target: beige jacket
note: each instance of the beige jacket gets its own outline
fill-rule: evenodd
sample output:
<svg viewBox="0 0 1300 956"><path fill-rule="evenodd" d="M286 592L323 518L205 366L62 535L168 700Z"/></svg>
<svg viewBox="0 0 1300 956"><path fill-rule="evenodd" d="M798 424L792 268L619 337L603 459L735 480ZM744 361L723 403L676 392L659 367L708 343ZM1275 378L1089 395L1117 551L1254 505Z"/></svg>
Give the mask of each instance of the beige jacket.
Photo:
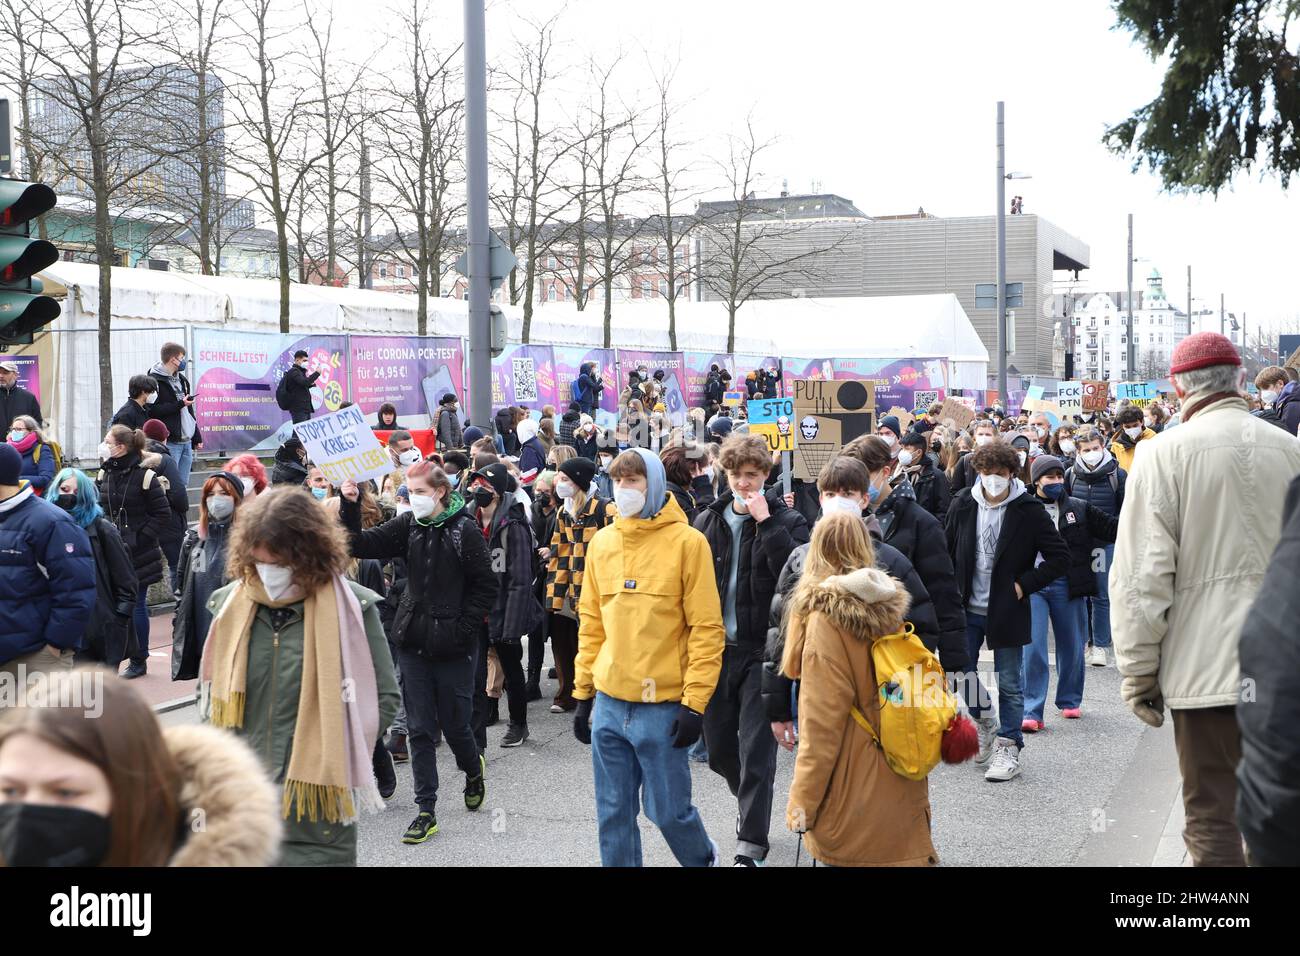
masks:
<svg viewBox="0 0 1300 956"><path fill-rule="evenodd" d="M1118 668L1126 678L1156 674L1165 702L1174 710L1236 705L1239 695L1238 640L1246 617L1281 532L1285 490L1300 470L1300 440L1275 426L1249 415L1245 401L1228 397L1206 405L1189 421L1138 444L1127 486L1109 580L1112 632ZM1188 395L1183 404L1188 408L1198 396Z"/></svg>

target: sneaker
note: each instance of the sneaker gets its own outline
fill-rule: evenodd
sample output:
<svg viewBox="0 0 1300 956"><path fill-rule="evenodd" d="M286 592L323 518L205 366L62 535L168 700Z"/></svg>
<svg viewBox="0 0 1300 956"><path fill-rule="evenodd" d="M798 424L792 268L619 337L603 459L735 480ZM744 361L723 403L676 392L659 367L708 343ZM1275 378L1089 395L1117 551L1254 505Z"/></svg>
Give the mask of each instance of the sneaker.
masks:
<svg viewBox="0 0 1300 956"><path fill-rule="evenodd" d="M538 681L529 681L526 685L526 701L531 702L541 700L543 696Z"/></svg>
<svg viewBox="0 0 1300 956"><path fill-rule="evenodd" d="M979 749L975 759L976 764L982 764L988 761L992 754L998 731L998 719L990 715L974 719L979 737Z"/></svg>
<svg viewBox="0 0 1300 956"><path fill-rule="evenodd" d="M1008 781L1019 775L1021 771L1020 758L1020 750L1013 740L998 736L993 758L985 775L985 780L991 782L1003 782Z"/></svg>
<svg viewBox="0 0 1300 956"><path fill-rule="evenodd" d="M484 756L480 754L480 773L472 778L467 773L464 794L464 802L467 810L474 811L480 808L485 798L486 789L485 784L485 775L486 761Z"/></svg>
<svg viewBox="0 0 1300 956"><path fill-rule="evenodd" d="M439 831L434 813L421 811L408 827L402 838L402 843L411 845L423 843Z"/></svg>
<svg viewBox="0 0 1300 956"><path fill-rule="evenodd" d="M518 724L510 723L506 733L502 740L500 745L505 748L517 747L523 744L529 737L529 732L527 726Z"/></svg>
<svg viewBox="0 0 1300 956"><path fill-rule="evenodd" d="M561 705L557 704L552 704L549 711L553 714L563 713L564 709Z"/></svg>
<svg viewBox="0 0 1300 956"><path fill-rule="evenodd" d="M756 860L748 856L738 854L734 858L733 868L740 867L744 867L755 868L763 866L763 861Z"/></svg>
<svg viewBox="0 0 1300 956"><path fill-rule="evenodd" d="M131 662L128 667L120 676L124 679L129 680L141 677L146 676L147 672L147 664L143 663L137 663Z"/></svg>
<svg viewBox="0 0 1300 956"><path fill-rule="evenodd" d="M547 674L548 679L554 680L558 679L557 671L555 667L550 667Z"/></svg>
<svg viewBox="0 0 1300 956"><path fill-rule="evenodd" d="M1081 719L1081 709L1077 707L1074 708L1067 708L1061 711L1062 716L1067 719Z"/></svg>
<svg viewBox="0 0 1300 956"><path fill-rule="evenodd" d="M1036 733L1044 729L1045 725L1043 721L1030 718L1026 718L1022 720L1022 731L1029 733Z"/></svg>
<svg viewBox="0 0 1300 956"><path fill-rule="evenodd" d="M1088 662L1091 666L1104 667L1108 666L1107 648L1099 647L1094 645L1088 655Z"/></svg>
<svg viewBox="0 0 1300 956"><path fill-rule="evenodd" d="M385 746L395 763L403 763L409 761L409 753L406 734L391 733L385 743Z"/></svg>
<svg viewBox="0 0 1300 956"><path fill-rule="evenodd" d="M377 745L372 756L372 766L378 789L382 798L387 799L392 796L396 789L397 783L393 758L384 745Z"/></svg>

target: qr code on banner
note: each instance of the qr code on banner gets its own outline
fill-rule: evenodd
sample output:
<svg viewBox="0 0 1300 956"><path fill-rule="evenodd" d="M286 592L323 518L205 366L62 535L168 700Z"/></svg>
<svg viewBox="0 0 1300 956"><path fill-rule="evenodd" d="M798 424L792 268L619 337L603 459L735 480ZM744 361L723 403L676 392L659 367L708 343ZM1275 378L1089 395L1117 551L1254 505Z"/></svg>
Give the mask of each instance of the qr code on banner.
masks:
<svg viewBox="0 0 1300 956"><path fill-rule="evenodd" d="M938 401L937 394L937 390L928 390L924 391L914 391L914 407L920 409L927 409Z"/></svg>
<svg viewBox="0 0 1300 956"><path fill-rule="evenodd" d="M515 400L518 403L538 401L537 387L534 366L534 361L532 357L512 358L513 368Z"/></svg>

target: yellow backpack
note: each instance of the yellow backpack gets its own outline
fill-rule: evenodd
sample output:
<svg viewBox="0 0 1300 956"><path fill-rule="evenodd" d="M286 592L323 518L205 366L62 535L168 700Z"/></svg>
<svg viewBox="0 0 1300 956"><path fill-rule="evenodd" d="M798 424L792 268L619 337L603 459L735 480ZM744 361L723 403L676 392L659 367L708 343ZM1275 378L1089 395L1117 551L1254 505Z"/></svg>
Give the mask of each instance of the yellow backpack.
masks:
<svg viewBox="0 0 1300 956"><path fill-rule="evenodd" d="M915 634L911 622L906 622L903 631L876 638L872 650L880 714L880 735L856 705L851 710L852 718L870 734L892 770L907 779L922 780L940 762L942 738L958 714L958 699L948 690L944 672L935 654L928 650Z"/></svg>
<svg viewBox="0 0 1300 956"><path fill-rule="evenodd" d="M56 475L62 470L63 464L63 458L60 445L56 442L48 439L45 442L37 444L33 454L33 464L39 463L43 447L48 447L53 456L54 464L54 472Z"/></svg>

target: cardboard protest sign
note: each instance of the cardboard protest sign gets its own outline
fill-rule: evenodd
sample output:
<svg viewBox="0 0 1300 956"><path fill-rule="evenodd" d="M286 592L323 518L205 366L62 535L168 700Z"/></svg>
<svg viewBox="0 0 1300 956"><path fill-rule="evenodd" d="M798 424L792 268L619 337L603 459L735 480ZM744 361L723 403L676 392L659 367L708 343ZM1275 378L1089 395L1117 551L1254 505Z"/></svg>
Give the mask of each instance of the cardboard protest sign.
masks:
<svg viewBox="0 0 1300 956"><path fill-rule="evenodd" d="M733 409L737 408L746 401L746 393L743 391L730 391L724 393L723 404L724 405Z"/></svg>
<svg viewBox="0 0 1300 956"><path fill-rule="evenodd" d="M966 429L974 419L975 413L973 408L966 405L956 398L948 397L940 408L939 417L940 422L946 425L950 424L954 427L960 429Z"/></svg>
<svg viewBox="0 0 1300 956"><path fill-rule="evenodd" d="M1122 402L1127 401L1134 404L1141 400L1151 400L1154 396L1154 391L1147 382L1122 382L1115 385L1117 399Z"/></svg>
<svg viewBox="0 0 1300 956"><path fill-rule="evenodd" d="M332 484L337 486L348 479L358 482L383 476L395 470L392 461L369 426L359 406L350 407L294 425L294 431L303 444L312 463L319 467Z"/></svg>
<svg viewBox="0 0 1300 956"><path fill-rule="evenodd" d="M1058 384L1057 403L1062 413L1067 415L1076 414L1082 411L1082 390L1083 384L1080 380L1070 382L1062 382Z"/></svg>
<svg viewBox="0 0 1300 956"><path fill-rule="evenodd" d="M1053 430L1060 424L1062 414L1059 405L1042 399L1025 399L1023 409L1031 414L1041 413L1046 415Z"/></svg>
<svg viewBox="0 0 1300 956"><path fill-rule="evenodd" d="M1086 412L1104 412L1108 406L1109 398L1109 383L1104 381L1083 380L1082 385L1082 410Z"/></svg>
<svg viewBox="0 0 1300 956"><path fill-rule="evenodd" d="M802 379L793 381L794 416L799 433L794 452L794 477L806 482L815 482L822 469L840 450L844 444L862 435L872 434L875 424L875 380L844 380Z"/></svg>
<svg viewBox="0 0 1300 956"><path fill-rule="evenodd" d="M898 417L900 426L900 436L908 431L915 418L912 412L900 406L895 405L890 408L886 415Z"/></svg>
<svg viewBox="0 0 1300 956"><path fill-rule="evenodd" d="M767 441L770 452L788 452L793 451L795 444L793 420L794 416L794 404L792 399L764 399L752 400L747 403L747 414L749 425L749 434L762 435Z"/></svg>

